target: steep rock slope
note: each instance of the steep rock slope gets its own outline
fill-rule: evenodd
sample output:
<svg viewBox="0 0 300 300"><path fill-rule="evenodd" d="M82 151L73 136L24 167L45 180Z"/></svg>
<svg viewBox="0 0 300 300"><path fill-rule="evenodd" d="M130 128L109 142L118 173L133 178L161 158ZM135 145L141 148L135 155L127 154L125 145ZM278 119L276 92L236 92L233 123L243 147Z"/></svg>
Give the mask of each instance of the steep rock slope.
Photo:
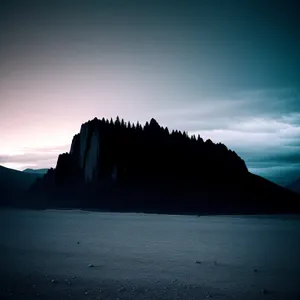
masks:
<svg viewBox="0 0 300 300"><path fill-rule="evenodd" d="M300 194L300 177L299 179L295 181L287 186L288 189L297 193Z"/></svg>

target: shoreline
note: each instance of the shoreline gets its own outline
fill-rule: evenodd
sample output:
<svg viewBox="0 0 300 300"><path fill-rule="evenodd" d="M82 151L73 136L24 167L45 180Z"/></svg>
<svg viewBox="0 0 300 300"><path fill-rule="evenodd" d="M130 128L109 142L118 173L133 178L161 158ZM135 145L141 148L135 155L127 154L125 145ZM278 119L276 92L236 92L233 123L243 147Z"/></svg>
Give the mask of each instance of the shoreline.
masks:
<svg viewBox="0 0 300 300"><path fill-rule="evenodd" d="M184 212L184 213L161 212L149 211L132 211L110 210L105 210L93 208L85 208L63 207L47 207L43 208L31 207L9 206L0 206L0 210L13 210L36 211L70 211L93 212L107 213L126 214L135 214L156 215L179 216L189 216L202 217L211 216L245 217L258 217L256 216L263 217L278 217L282 216L283 217L287 216L290 218L300 219L300 213L268 213L270 214L262 213L243 213L245 214L239 213L202 213L204 214L196 213L192 213L194 212L188 213Z"/></svg>

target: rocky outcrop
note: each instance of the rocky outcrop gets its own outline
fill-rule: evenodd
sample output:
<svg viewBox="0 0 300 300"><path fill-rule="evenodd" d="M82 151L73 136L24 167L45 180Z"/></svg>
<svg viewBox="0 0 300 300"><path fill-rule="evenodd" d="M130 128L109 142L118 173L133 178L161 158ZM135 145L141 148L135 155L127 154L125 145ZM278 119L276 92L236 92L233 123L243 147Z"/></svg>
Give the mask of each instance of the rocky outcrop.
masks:
<svg viewBox="0 0 300 300"><path fill-rule="evenodd" d="M99 172L101 167L99 162L100 152L100 136L99 131L94 131L90 139L88 148L86 152L84 164L82 167L84 171L84 174L85 182L90 182L98 178Z"/></svg>
<svg viewBox="0 0 300 300"><path fill-rule="evenodd" d="M80 155L80 133L79 133L77 134L73 137L73 139L71 145L70 152L69 150L70 155L72 155L79 163Z"/></svg>
<svg viewBox="0 0 300 300"><path fill-rule="evenodd" d="M69 154L72 159L72 161L82 172L84 179L86 183L91 182L98 178L99 172L100 140L100 134L99 129L91 125L91 121L82 125L81 128L80 133L75 135L72 142ZM94 124L100 121L95 119L93 122Z"/></svg>
<svg viewBox="0 0 300 300"><path fill-rule="evenodd" d="M125 122L117 119L116 123L95 119L81 125L80 133L74 136L69 152L59 156L55 172L56 182L60 184L69 180L76 174L81 174L85 183L98 182L101 178L110 177L114 182L118 178L134 177L147 178L165 178L181 179L186 178L201 179L220 178L226 175L228 179L249 172L243 160L235 153L222 144L214 144L210 139L205 142L199 137L190 137L185 133L174 131L170 134L167 128L163 128L153 119L143 127L139 126L125 126Z"/></svg>
<svg viewBox="0 0 300 300"><path fill-rule="evenodd" d="M69 153L61 154L58 159L56 168L46 175L47 185L38 183L48 189L63 191L55 193L55 199L61 198L64 202L67 197L73 200L76 198L81 207L92 207L113 210L150 211L185 213L189 212L222 213L230 213L283 212L283 207L276 207L271 199L278 195L295 200L295 195L267 181L249 173L246 164L234 151L230 150L223 144L216 144L209 140L204 142L201 137L189 136L186 132L175 131L169 132L168 128L161 127L153 118L143 127L139 124L130 124L118 119L114 122L103 119L99 120L96 118L82 125L79 133L74 136Z"/></svg>
<svg viewBox="0 0 300 300"><path fill-rule="evenodd" d="M80 147L79 160L79 164L80 168L84 169L85 165L85 159L88 153L90 140L89 139L92 134L93 134L92 130L93 128L87 123L88 124L84 124L81 126L80 135L80 141L79 145Z"/></svg>

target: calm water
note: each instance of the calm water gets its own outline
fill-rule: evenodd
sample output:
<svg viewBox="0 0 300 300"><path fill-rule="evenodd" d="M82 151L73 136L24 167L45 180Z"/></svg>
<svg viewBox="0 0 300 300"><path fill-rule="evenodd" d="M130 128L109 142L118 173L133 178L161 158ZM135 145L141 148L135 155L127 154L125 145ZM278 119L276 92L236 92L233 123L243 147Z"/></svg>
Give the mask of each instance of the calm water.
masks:
<svg viewBox="0 0 300 300"><path fill-rule="evenodd" d="M142 283L169 282L177 281L188 285L216 288L221 292L237 295L247 294L251 298L264 288L270 291L273 298L300 297L298 284L300 276L300 218L288 216L267 217L263 216L252 217L236 216L178 216L106 213L73 211L32 211L0 210L0 263L2 267L1 276L12 280L17 277L53 274L60 278L75 276L89 280L125 280ZM93 264L94 268L88 268L88 264ZM199 260L201 264L194 263Z"/></svg>

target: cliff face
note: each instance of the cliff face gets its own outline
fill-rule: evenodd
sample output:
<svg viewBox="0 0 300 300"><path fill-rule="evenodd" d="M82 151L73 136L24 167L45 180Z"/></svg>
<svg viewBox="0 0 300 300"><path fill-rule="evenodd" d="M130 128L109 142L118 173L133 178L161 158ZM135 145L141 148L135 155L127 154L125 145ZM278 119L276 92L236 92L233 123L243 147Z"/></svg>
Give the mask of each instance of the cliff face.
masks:
<svg viewBox="0 0 300 300"><path fill-rule="evenodd" d="M88 122L82 125L81 128L80 133L74 136L69 154L71 155L73 163L83 172L85 182L90 182L98 177L98 172L100 167L99 163L100 151L100 135L99 128L95 127ZM97 124L98 120L97 120L92 121Z"/></svg>

